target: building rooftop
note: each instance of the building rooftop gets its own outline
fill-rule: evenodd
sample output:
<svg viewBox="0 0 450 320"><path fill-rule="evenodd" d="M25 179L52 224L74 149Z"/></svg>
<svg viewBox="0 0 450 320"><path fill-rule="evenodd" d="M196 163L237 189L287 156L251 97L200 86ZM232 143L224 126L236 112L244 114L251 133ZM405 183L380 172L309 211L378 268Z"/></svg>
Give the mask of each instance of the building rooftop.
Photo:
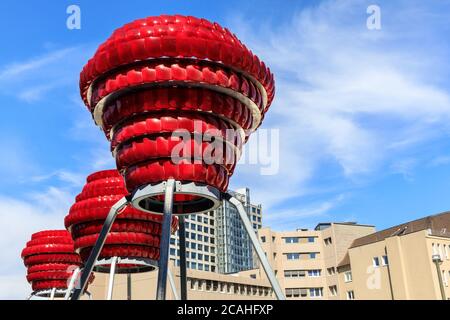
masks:
<svg viewBox="0 0 450 320"><path fill-rule="evenodd" d="M361 226L374 227L374 225L359 224L356 222L351 221L349 222L324 222L318 223L314 229L314 230L318 231L323 230L329 227L333 224L338 225L346 225Z"/></svg>
<svg viewBox="0 0 450 320"><path fill-rule="evenodd" d="M430 235L446 237L450 237L450 211L449 211L438 214L429 216L408 222L388 228L354 240L350 248L358 247L364 245L377 242L393 236L400 236L424 230L430 230Z"/></svg>

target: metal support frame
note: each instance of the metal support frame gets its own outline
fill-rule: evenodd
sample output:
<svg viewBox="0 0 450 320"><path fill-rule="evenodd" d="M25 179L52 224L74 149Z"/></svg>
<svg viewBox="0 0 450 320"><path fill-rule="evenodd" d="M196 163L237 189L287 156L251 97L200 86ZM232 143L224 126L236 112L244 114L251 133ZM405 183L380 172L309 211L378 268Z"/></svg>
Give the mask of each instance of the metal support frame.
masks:
<svg viewBox="0 0 450 320"><path fill-rule="evenodd" d="M160 257L158 265L158 279L156 296L157 300L166 300L167 281L169 277L169 283L176 299L179 299L177 294L174 280L168 267L172 216L174 208L174 193L189 194L196 194L205 197L211 201L213 205L209 210L213 210L218 206L220 195L218 197L213 190L193 184L183 185L179 182L169 178L166 182L155 186L150 185L136 191L132 198L128 197L124 197L112 206L86 264L81 273L81 278L79 287L75 290L70 300L78 300L85 290L89 277L93 270L97 260L106 240L106 238L118 214L124 207L130 203L143 210L139 203L147 197L160 193L163 186L164 194L162 233L160 243ZM224 193L223 197L236 207L240 216L242 222L257 254L259 259L276 295L277 299L284 301L285 297L273 271L257 237L249 219L246 211L241 202L229 193ZM187 299L186 255L184 214L191 214L192 212L185 213L181 212L183 206L177 206L177 211L175 214L179 215L180 221L180 264L181 298L183 300ZM117 259L115 259L111 265L109 286L107 298L111 300L114 281L114 276Z"/></svg>
<svg viewBox="0 0 450 320"><path fill-rule="evenodd" d="M77 280L81 270L80 269L78 266L74 271L72 275L66 292L64 298L64 300L68 300L73 289Z"/></svg>
<svg viewBox="0 0 450 320"><path fill-rule="evenodd" d="M178 232L179 238L180 260L180 286L181 300L187 300L187 271L186 266L187 268L186 261L186 238L185 217L180 215L179 220L179 228Z"/></svg>
<svg viewBox="0 0 450 320"><path fill-rule="evenodd" d="M81 273L81 277L79 287L76 288L70 300L78 300L84 292L88 281L97 260L106 240L106 238L116 218L119 213L129 202L127 198L128 197L124 197L111 207L111 208L95 244L87 261Z"/></svg>
<svg viewBox="0 0 450 320"><path fill-rule="evenodd" d="M115 276L116 270L116 266L118 261L118 257L113 257L112 262L110 268L110 273L109 278L108 289L107 293L106 300L112 300L113 291Z"/></svg>
<svg viewBox="0 0 450 320"><path fill-rule="evenodd" d="M127 275L127 300L131 300L132 298L132 276L129 272Z"/></svg>
<svg viewBox="0 0 450 320"><path fill-rule="evenodd" d="M166 184L165 189L164 207L162 229L160 244L160 254L158 274L157 292L156 295L157 300L165 300L166 298L167 275L168 267L169 253L171 230L172 216L173 206L173 202L175 187L175 180L169 179Z"/></svg>
<svg viewBox="0 0 450 320"><path fill-rule="evenodd" d="M237 199L230 193L225 193L224 196L226 200L227 200L236 207L242 222L257 254L259 259L268 278L271 284L275 294L278 300L285 300L284 294L273 271L258 239L250 221L246 211L241 202Z"/></svg>

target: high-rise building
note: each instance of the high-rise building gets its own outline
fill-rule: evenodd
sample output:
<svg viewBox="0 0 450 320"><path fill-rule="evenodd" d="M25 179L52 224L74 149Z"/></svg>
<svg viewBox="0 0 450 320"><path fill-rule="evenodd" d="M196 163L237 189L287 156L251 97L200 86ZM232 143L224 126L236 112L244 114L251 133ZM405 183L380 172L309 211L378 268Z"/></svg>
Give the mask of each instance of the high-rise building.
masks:
<svg viewBox="0 0 450 320"><path fill-rule="evenodd" d="M215 210L214 214L217 222L217 249L218 269L219 273L227 274L252 269L256 267L252 245L239 216L237 208L229 202L224 200L221 207ZM256 233L262 226L262 218L261 205L252 205L250 202L250 192L248 188L245 188L232 193L243 205Z"/></svg>
<svg viewBox="0 0 450 320"><path fill-rule="evenodd" d="M187 216L185 220L186 232L186 252L187 268L195 270L216 272L225 274L238 272L251 269L255 267L255 262L252 245L248 236L242 224L236 208L232 204L223 199L222 205L218 209L206 213ZM262 210L261 205L255 205L250 203L250 190L246 188L231 193L242 202L252 223L255 233L262 225ZM178 267L180 263L179 240L177 232L171 239L170 254L171 259Z"/></svg>

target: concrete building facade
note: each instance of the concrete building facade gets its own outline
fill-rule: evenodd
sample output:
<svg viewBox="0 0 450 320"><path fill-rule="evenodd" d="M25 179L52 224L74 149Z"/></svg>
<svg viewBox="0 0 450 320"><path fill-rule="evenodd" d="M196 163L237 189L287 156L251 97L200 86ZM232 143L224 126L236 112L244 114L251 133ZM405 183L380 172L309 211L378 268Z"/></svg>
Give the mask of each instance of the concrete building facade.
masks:
<svg viewBox="0 0 450 320"><path fill-rule="evenodd" d="M337 271L338 264L345 255L348 248L355 239L374 232L374 226L362 225L354 223L321 223L313 230L302 229L286 232L276 232L268 228L262 228L259 233L259 238L287 298L300 300L313 299L338 299L339 285Z"/></svg>
<svg viewBox="0 0 450 320"><path fill-rule="evenodd" d="M450 298L450 211L398 225L357 239L352 244L343 260L339 263L338 270L340 287L344 289L340 293L340 299L372 299L395 300L416 299L423 300L428 299L437 300Z"/></svg>

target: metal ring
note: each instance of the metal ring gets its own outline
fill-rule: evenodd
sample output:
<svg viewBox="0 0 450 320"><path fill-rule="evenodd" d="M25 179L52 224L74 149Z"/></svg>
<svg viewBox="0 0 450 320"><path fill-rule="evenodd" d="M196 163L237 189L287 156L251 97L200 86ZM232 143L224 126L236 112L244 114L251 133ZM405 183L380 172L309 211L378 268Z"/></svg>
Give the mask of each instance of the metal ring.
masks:
<svg viewBox="0 0 450 320"><path fill-rule="evenodd" d="M174 202L173 209L173 215L184 215L197 214L212 211L218 208L221 204L221 194L219 190L211 186L200 184L194 182L184 183L176 180L176 185L175 194L197 196L198 198L188 201L178 202ZM158 196L163 196L165 192L165 188L166 182L162 182L157 184L149 184L136 189L132 196L131 203L136 209L155 214L163 214L164 201L158 198Z"/></svg>
<svg viewBox="0 0 450 320"><path fill-rule="evenodd" d="M158 266L158 261L146 258L124 258L118 257L116 268L116 273L120 274L135 273L139 273L152 271L156 270ZM97 260L94 267L94 272L105 273L110 273L110 267L113 257L110 258ZM120 264L135 265L132 267L121 267Z"/></svg>

